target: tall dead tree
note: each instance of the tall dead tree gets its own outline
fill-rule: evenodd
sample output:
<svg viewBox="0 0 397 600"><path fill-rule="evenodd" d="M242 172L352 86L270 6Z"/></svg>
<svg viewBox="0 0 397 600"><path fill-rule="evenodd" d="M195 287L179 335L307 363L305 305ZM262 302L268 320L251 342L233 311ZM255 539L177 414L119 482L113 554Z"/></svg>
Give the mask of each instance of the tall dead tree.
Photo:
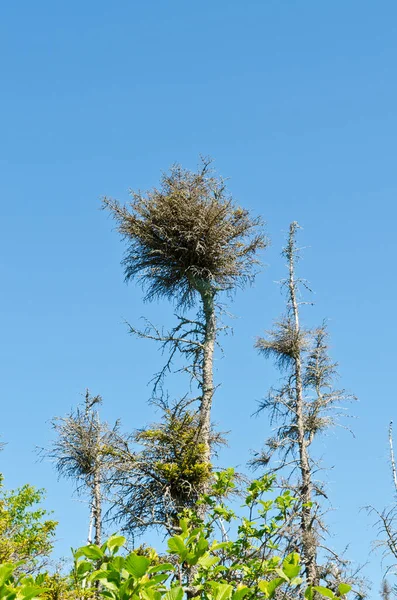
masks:
<svg viewBox="0 0 397 600"><path fill-rule="evenodd" d="M272 388L258 410L270 410L271 422L275 427L273 436L266 441L266 450L255 458L255 464L269 465L271 470L280 474L288 488L292 488L296 497L296 520L287 537L287 549L299 548L305 569L306 583L310 585L318 585L321 580L333 579L335 584L340 577L344 561L336 559L334 552L331 560L319 565L319 551L327 550L324 541L326 530L322 517L323 511L320 500L325 494L323 484L316 479L315 474L319 467L312 450L312 445L317 436L334 425L341 403L354 397L334 387L336 364L332 363L328 355L327 333L325 323L314 329L306 329L301 325L300 309L303 302L300 295L300 284L307 284L296 276L296 268L299 252L296 243L296 236L299 226L295 221L290 227L287 244L282 253L287 260L288 278L281 283L286 295L286 313L265 336L257 339L256 348L266 357L273 358L284 375L280 387Z"/></svg>
<svg viewBox="0 0 397 600"><path fill-rule="evenodd" d="M84 407L79 407L65 417L56 417L51 422L56 438L49 449L43 453L54 462L59 476L71 479L75 481L78 493L88 493L90 505L90 515L88 531L88 543L94 543L100 545L102 534L103 487L114 465L118 460L118 448L122 439L118 431L118 422L112 429L106 422L101 422L97 408L102 401L100 396L93 397L86 391ZM95 532L94 539L92 535L92 528Z"/></svg>
<svg viewBox="0 0 397 600"><path fill-rule="evenodd" d="M390 573L396 574L397 562L397 476L394 449L393 436L393 420L389 424L388 434L390 465L394 491L394 502L390 505L381 510L378 509L373 506L368 506L367 509L370 514L376 514L376 525L378 538L373 545L381 551L383 564L389 563L385 568L385 577ZM393 591L394 597L397 593L397 586L395 585Z"/></svg>
<svg viewBox="0 0 397 600"><path fill-rule="evenodd" d="M178 324L171 332L163 332L150 325L145 331L132 330L135 334L158 341L170 350L170 360L157 379L159 385L175 354L180 352L187 361L184 368L198 387L198 410L197 441L203 448L202 463L211 463L211 410L214 392L213 365L217 333L217 297L222 292L230 292L252 280L254 276L253 268L257 263L257 252L266 246L266 240L260 228L260 219L251 217L248 211L236 205L226 190L225 182L210 170L210 160L204 160L196 173L174 164L169 173L162 176L160 186L145 193L131 192L131 201L125 206L111 199L105 199L104 204L117 222L118 230L128 245L123 262L126 280L136 278L146 288L146 300L164 297L171 299L182 313L178 318ZM186 309L198 308L197 317L192 320L186 317ZM201 484L203 492L209 480Z"/></svg>

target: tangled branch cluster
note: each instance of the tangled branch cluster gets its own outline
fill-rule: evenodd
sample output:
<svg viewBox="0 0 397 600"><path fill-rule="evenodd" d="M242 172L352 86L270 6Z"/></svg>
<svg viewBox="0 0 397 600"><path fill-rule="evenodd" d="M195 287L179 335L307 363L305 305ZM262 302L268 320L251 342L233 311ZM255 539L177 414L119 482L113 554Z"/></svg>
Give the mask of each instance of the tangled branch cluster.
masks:
<svg viewBox="0 0 397 600"><path fill-rule="evenodd" d="M120 461L109 484L113 494L116 518L123 522L127 531L141 532L149 526L165 526L171 533L177 526L179 513L184 509L194 506L198 499L203 481L210 480L213 465L205 461L204 448L198 441L198 415L188 410L183 401L170 408L163 407L163 418L161 422L137 431L133 437L133 442L140 445L142 449L134 453L126 443L124 451L119 453ZM223 440L220 434L212 432L211 443L215 445L222 444Z"/></svg>
<svg viewBox="0 0 397 600"><path fill-rule="evenodd" d="M146 299L163 296L175 299L180 306L191 305L196 292L202 294L209 290L229 290L242 285L252 278L252 266L257 263L256 252L267 245L266 239L260 231L261 219L251 217L248 211L236 206L226 191L225 182L210 171L210 160L203 160L201 167L196 173L186 170L179 165L174 165L169 174L163 174L160 187L143 193L131 191L132 199L128 205L123 206L117 201L105 198L104 207L109 209L118 224L118 230L128 242L128 248L123 262L127 281L137 276L140 282L147 287Z"/></svg>

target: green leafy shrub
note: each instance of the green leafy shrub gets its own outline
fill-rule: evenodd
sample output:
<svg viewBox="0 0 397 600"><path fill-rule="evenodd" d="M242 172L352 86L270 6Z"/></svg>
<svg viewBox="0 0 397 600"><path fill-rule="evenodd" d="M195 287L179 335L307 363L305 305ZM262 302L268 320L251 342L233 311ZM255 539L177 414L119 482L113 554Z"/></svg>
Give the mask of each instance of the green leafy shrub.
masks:
<svg viewBox="0 0 397 600"><path fill-rule="evenodd" d="M294 551L284 558L277 554L278 540L286 531L296 499L287 491L272 499L268 497L275 479L267 476L250 484L246 491L243 504L246 514L240 517L222 500L227 492L234 488L233 471L217 472L211 492L202 499L209 509L204 522L194 510L187 510L180 519L178 533L168 538L166 554L160 555L150 548L127 553L123 549L127 541L122 535L112 535L102 546L87 545L74 552L74 565L70 575L62 579L44 573L35 578L15 575L16 564L6 563L0 566L0 600L31 600L38 598L49 600L103 598L114 600L182 600L186 598L197 598L201 600L233 600L270 599L275 598L317 600L323 597L334 599L342 597L350 591L350 586L341 583L336 591L321 586L307 587L303 578L299 554Z"/></svg>
<svg viewBox="0 0 397 600"><path fill-rule="evenodd" d="M48 518L50 514L39 505L43 499L43 491L35 488L30 485L25 485L18 489L9 491L5 489L2 475L0 475L0 563L9 563L18 564L18 570L33 573L42 568L52 549L57 522Z"/></svg>

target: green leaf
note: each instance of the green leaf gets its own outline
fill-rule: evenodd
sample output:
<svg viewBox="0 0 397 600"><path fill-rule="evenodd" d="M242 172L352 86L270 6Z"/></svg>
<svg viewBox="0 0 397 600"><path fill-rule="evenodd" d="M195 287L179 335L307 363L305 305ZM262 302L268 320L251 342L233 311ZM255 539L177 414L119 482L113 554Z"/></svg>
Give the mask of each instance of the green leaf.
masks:
<svg viewBox="0 0 397 600"><path fill-rule="evenodd" d="M184 595L184 592L182 587L179 586L171 588L163 597L163 600L182 600Z"/></svg>
<svg viewBox="0 0 397 600"><path fill-rule="evenodd" d="M279 586L285 583L285 579L280 577L281 578L276 578L270 581L259 581L258 586L259 588L264 594L267 599L273 598L276 590Z"/></svg>
<svg viewBox="0 0 397 600"><path fill-rule="evenodd" d="M338 591L340 595L344 595L351 591L352 587L352 586L349 585L344 583L340 583L338 587Z"/></svg>
<svg viewBox="0 0 397 600"><path fill-rule="evenodd" d="M119 590L119 586L114 582L107 579L101 579L101 584L110 591L112 591L116 592Z"/></svg>
<svg viewBox="0 0 397 600"><path fill-rule="evenodd" d="M241 586L234 592L232 596L232 600L240 600L249 593L250 589L246 586Z"/></svg>
<svg viewBox="0 0 397 600"><path fill-rule="evenodd" d="M117 551L120 547L124 546L126 542L126 537L122 536L113 535L107 540L106 545L109 549L109 550L113 552Z"/></svg>
<svg viewBox="0 0 397 600"><path fill-rule="evenodd" d="M301 568L299 562L300 559L298 553L292 553L287 556L284 560L282 564L283 571L287 577L291 580L295 578L299 575Z"/></svg>
<svg viewBox="0 0 397 600"><path fill-rule="evenodd" d="M150 560L144 556L140 556L134 553L130 553L125 560L124 568L132 575L136 578L140 578L147 573L148 568L150 564Z"/></svg>
<svg viewBox="0 0 397 600"><path fill-rule="evenodd" d="M77 570L78 575L83 575L88 572L92 570L93 566L91 562L87 561L81 561L78 563Z"/></svg>
<svg viewBox="0 0 397 600"><path fill-rule="evenodd" d="M231 585L227 584L218 584L214 591L215 592L214 596L214 600L227 600L231 597L232 593L233 590Z"/></svg>
<svg viewBox="0 0 397 600"><path fill-rule="evenodd" d="M162 583L168 579L170 574L166 573L159 573L161 574L154 575L150 577L150 579L144 584L148 587L158 586L158 584Z"/></svg>
<svg viewBox="0 0 397 600"><path fill-rule="evenodd" d="M283 581L289 582L289 578L288 577L284 572L283 570L279 568L275 568L275 571Z"/></svg>
<svg viewBox="0 0 397 600"><path fill-rule="evenodd" d="M120 556L114 556L116 557L112 557L111 563L109 563L109 567L119 572L121 572L122 571L124 567L125 561L124 557Z"/></svg>
<svg viewBox="0 0 397 600"><path fill-rule="evenodd" d="M208 541L203 537L201 538L200 538L197 544L197 550L201 553L203 553L208 549L209 545Z"/></svg>
<svg viewBox="0 0 397 600"><path fill-rule="evenodd" d="M139 598L143 600L161 600L161 594L158 592L156 592L151 589L146 589L144 588L140 590L140 594ZM133 598L137 597L134 594Z"/></svg>
<svg viewBox="0 0 397 600"><path fill-rule="evenodd" d="M213 551L226 548L230 546L230 542L223 542L217 543L219 542L213 542L213 544L211 546L211 551Z"/></svg>
<svg viewBox="0 0 397 600"><path fill-rule="evenodd" d="M13 572L14 570L14 565L7 563L3 563L5 564L0 564L0 586L4 585L7 581Z"/></svg>
<svg viewBox="0 0 397 600"><path fill-rule="evenodd" d="M336 598L337 598L331 590L322 586L313 586L312 589L316 591L325 597L329 598L332 600L333 600Z"/></svg>
<svg viewBox="0 0 397 600"><path fill-rule="evenodd" d="M101 590L101 596L103 596L107 598L113 599L115 598L115 594L113 592L105 590Z"/></svg>
<svg viewBox="0 0 397 600"><path fill-rule="evenodd" d="M313 600L313 591L311 586L306 589L304 596L306 600Z"/></svg>
<svg viewBox="0 0 397 600"><path fill-rule="evenodd" d="M172 553L177 554L182 558L186 557L187 550L184 543L183 539L179 536L178 535L171 537L168 541L168 552Z"/></svg>
<svg viewBox="0 0 397 600"><path fill-rule="evenodd" d="M156 565L149 568L147 572L149 574L155 573L161 571L174 571L175 567L172 563L161 563L163 564Z"/></svg>
<svg viewBox="0 0 397 600"><path fill-rule="evenodd" d="M198 560L198 564L204 568L209 568L214 565L218 563L220 559L217 557L213 557L211 556L207 553L199 558Z"/></svg>
<svg viewBox="0 0 397 600"><path fill-rule="evenodd" d="M23 600L31 600L43 594L44 591L43 588L38 587L34 586L24 586L18 590L18 598L20 598Z"/></svg>
<svg viewBox="0 0 397 600"><path fill-rule="evenodd" d="M179 524L182 531L182 534L185 534L185 538L187 533L188 534L189 523L188 519L184 518L182 518L181 520L180 518Z"/></svg>
<svg viewBox="0 0 397 600"><path fill-rule="evenodd" d="M94 560L98 560L102 558L103 558L104 554L103 552L98 546L94 545L88 545L79 549L75 554L75 558L79 558L81 556L85 556L90 559Z"/></svg>

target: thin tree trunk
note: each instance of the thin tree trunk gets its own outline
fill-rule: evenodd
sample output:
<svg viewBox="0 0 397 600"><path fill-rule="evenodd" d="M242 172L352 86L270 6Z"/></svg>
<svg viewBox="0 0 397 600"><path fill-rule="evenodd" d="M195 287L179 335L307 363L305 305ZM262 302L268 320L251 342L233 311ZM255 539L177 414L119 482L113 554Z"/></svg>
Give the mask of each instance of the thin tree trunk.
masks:
<svg viewBox="0 0 397 600"><path fill-rule="evenodd" d="M397 477L395 459L393 445L393 433L392 431L393 423L391 420L389 427L389 435L390 455L391 463L393 478L393 480L396 492L397 494Z"/></svg>
<svg viewBox="0 0 397 600"><path fill-rule="evenodd" d="M210 442L211 428L211 410L214 391L213 372L213 364L216 334L216 319L214 298L215 294L209 285L200 290L203 308L205 323L205 333L203 346L202 387L202 392L199 416L199 421L198 442L204 445L203 461L207 463L211 462L211 446ZM198 569L196 565L189 569L187 574L188 588L186 591L187 598L196 598L199 594L198 590L189 589ZM200 504L197 508L197 515L203 520L207 510L205 504ZM209 481L208 479L203 482L200 491L201 495L207 493L209 488Z"/></svg>
<svg viewBox="0 0 397 600"><path fill-rule="evenodd" d="M301 501L303 505L301 509L302 551L308 585L317 585L317 570L316 566L317 560L316 542L312 526L312 518L310 504L312 500L312 488L311 473L304 420L303 401L302 364L301 350L300 346L294 357L295 369L295 381L296 407L298 438L299 456L299 467L301 475ZM290 233L287 254L289 261L289 292L295 330L298 340L300 331L299 310L296 294L296 286L294 269L295 245L295 232L297 227L297 223L292 223L290 227Z"/></svg>
<svg viewBox="0 0 397 600"><path fill-rule="evenodd" d="M95 532L95 536L94 540L95 544L99 546L101 545L102 523L102 503L101 492L100 473L100 469L97 467L94 475L93 492L93 509Z"/></svg>
<svg viewBox="0 0 397 600"><path fill-rule="evenodd" d="M200 442L204 444L205 448L204 453L204 460L210 463L211 455L210 439L211 425L211 410L214 391L213 374L213 364L216 333L216 320L214 300L214 292L210 289L202 292L201 296L202 298L205 321L205 332L203 356L202 389L202 395L200 409Z"/></svg>
<svg viewBox="0 0 397 600"><path fill-rule="evenodd" d="M89 523L88 532L88 536L87 538L88 544L92 544L92 533L93 529L94 513L94 501L93 498L91 502L90 513Z"/></svg>

